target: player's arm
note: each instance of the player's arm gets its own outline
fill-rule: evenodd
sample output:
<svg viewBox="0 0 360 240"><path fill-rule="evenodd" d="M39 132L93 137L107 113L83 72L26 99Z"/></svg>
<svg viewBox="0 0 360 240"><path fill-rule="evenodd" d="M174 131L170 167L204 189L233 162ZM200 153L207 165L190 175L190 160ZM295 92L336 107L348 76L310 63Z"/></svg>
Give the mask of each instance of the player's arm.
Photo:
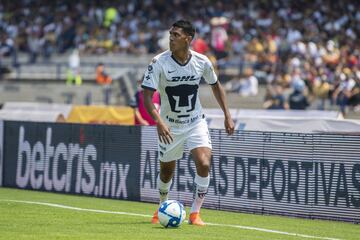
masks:
<svg viewBox="0 0 360 240"><path fill-rule="evenodd" d="M219 81L215 82L217 83L211 85L212 89L214 95L224 114L225 119L224 122L225 129L228 134L231 135L234 133L234 123L229 110L227 106L226 95L225 97L225 92Z"/></svg>
<svg viewBox="0 0 360 240"><path fill-rule="evenodd" d="M234 133L234 123L231 117L230 111L229 110L227 106L227 100L226 102L225 92L217 78L217 76L212 65L212 64L209 59L206 58L205 61L204 68L204 72L203 76L206 82L211 85L213 93L224 114L225 119L224 124L226 132L230 135Z"/></svg>
<svg viewBox="0 0 360 240"><path fill-rule="evenodd" d="M173 140L169 128L161 118L160 115L152 101L153 95L155 91L158 87L162 70L162 69L157 60L153 59L146 70L142 84L142 88L144 89L144 104L148 112L157 124L157 130L160 143L161 142L169 144Z"/></svg>
<svg viewBox="0 0 360 240"><path fill-rule="evenodd" d="M172 135L171 137L170 129L164 122L161 118L159 113L154 104L152 101L153 93L154 95L154 90L150 89L144 88L144 104L148 112L157 124L157 129L158 135L160 142L166 143L168 144L172 142L173 140Z"/></svg>

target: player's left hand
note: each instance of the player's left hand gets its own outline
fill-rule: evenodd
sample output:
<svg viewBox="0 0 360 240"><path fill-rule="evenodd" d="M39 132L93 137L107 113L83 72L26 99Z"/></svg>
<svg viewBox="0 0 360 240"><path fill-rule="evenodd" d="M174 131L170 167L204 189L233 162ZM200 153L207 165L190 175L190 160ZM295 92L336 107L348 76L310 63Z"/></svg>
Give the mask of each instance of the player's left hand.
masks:
<svg viewBox="0 0 360 240"><path fill-rule="evenodd" d="M225 117L224 123L225 129L228 135L232 135L234 132L235 126L233 121L231 117L227 117L226 119Z"/></svg>

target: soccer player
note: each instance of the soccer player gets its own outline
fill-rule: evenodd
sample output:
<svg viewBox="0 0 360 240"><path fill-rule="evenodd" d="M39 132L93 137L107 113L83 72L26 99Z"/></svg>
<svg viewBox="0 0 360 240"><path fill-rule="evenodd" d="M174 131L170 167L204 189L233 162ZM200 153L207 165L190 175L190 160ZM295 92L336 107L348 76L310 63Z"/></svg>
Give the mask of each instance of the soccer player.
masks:
<svg viewBox="0 0 360 240"><path fill-rule="evenodd" d="M144 105L156 123L158 135L158 145L160 165L160 173L157 180L160 196L160 204L168 199L168 195L177 160L182 158L184 145L185 142L191 153L196 165L196 175L194 181L196 185L196 190L189 217L189 224L202 226L206 224L201 219L199 213L209 186L210 179L209 175L212 146L207 124L199 99L199 83L202 78L211 86L213 93L223 112L225 117L224 125L227 133L231 135L234 131L234 124L227 106L224 90L219 82L209 59L205 56L190 50L190 44L195 34L195 29L190 21L180 20L173 24L170 30L170 49L158 55L152 60L145 73L142 85L144 92ZM160 115L152 102L152 97L155 90L159 90L161 101ZM151 223L158 223L158 215L156 210Z"/></svg>

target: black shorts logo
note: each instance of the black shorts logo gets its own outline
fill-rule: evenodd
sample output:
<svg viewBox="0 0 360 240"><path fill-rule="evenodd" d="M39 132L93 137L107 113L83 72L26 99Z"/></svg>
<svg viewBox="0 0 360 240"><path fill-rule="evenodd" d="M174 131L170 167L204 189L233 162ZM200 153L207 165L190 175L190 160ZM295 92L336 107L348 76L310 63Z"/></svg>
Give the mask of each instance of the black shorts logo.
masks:
<svg viewBox="0 0 360 240"><path fill-rule="evenodd" d="M198 92L199 85L188 85L184 84L186 85L171 86L165 87L165 91L168 97L172 112L179 113L178 117L189 117L190 115L188 113L194 110Z"/></svg>

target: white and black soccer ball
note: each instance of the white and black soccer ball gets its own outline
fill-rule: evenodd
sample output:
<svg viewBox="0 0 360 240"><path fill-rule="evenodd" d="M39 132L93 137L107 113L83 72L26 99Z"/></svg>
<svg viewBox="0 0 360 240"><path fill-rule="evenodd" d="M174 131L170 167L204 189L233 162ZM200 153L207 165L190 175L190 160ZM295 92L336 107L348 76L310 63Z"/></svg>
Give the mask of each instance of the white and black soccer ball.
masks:
<svg viewBox="0 0 360 240"><path fill-rule="evenodd" d="M185 219L186 217L186 212L184 206L179 202L175 200L168 200L163 202L159 208L158 213L159 223L165 227L179 227Z"/></svg>

